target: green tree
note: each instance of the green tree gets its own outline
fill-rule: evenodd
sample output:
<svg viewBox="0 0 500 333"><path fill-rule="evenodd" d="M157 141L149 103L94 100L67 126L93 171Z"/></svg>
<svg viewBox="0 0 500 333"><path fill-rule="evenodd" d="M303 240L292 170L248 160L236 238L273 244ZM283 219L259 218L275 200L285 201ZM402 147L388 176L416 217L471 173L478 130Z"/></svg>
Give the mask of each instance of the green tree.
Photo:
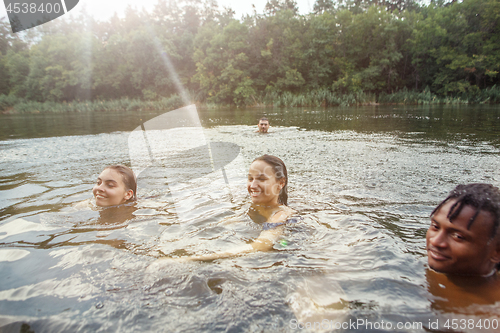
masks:
<svg viewBox="0 0 500 333"><path fill-rule="evenodd" d="M28 44L17 35L11 32L10 25L5 16L0 19L0 94L9 94L11 92L17 96L24 97L26 92L25 79L23 76L27 74L29 65L28 46ZM24 55L28 59L21 59Z"/></svg>
<svg viewBox="0 0 500 333"><path fill-rule="evenodd" d="M204 26L201 30L195 42L196 48L194 59L196 61L197 71L192 81L199 83L202 94L207 97L208 102L223 103L236 103L237 105L244 104L255 92L252 86L252 81L249 75L248 69L249 63L247 54L249 46L247 42L248 36L248 28L237 20L233 20L225 27L221 31L221 27L217 28L214 24Z"/></svg>
<svg viewBox="0 0 500 333"><path fill-rule="evenodd" d="M66 34L61 34L45 35L40 42L32 47L30 51L30 60L29 73L27 76L27 85L29 89L26 96L30 99L42 101L46 100L61 101L70 101L76 99L80 99L85 100L91 98L92 74L92 52L95 47L96 40L93 35L85 31Z"/></svg>
<svg viewBox="0 0 500 333"><path fill-rule="evenodd" d="M298 10L297 3L293 0L268 0L268 1L265 6L264 10L266 14L271 15L275 15L279 12L284 10L288 10L292 12L294 15L298 15Z"/></svg>
<svg viewBox="0 0 500 333"><path fill-rule="evenodd" d="M9 29L8 24L5 17L0 18L0 95L5 93L5 95L9 94L9 74L6 65L7 58L6 57L7 52L10 47L10 39L12 38Z"/></svg>
<svg viewBox="0 0 500 333"><path fill-rule="evenodd" d="M305 61L304 48L305 48L307 35L307 23L304 17L296 15L293 10L280 10L275 15L260 16L256 18L255 24L250 28L249 39L250 48L249 53L251 76L256 85L256 89L261 92L266 91L282 92L283 91L297 91L304 87L305 81L303 73L307 72L307 65Z"/></svg>
<svg viewBox="0 0 500 333"><path fill-rule="evenodd" d="M9 84L9 93L17 97L26 97L28 89L26 80L29 73L30 62L29 51L25 50L18 50L17 53L14 49L10 49L7 53L4 63L5 68L8 74Z"/></svg>
<svg viewBox="0 0 500 333"><path fill-rule="evenodd" d="M374 6L380 6L385 8L391 12L396 11L400 12L404 10L415 10L419 8L418 0L339 0L339 8L346 9L358 14L366 11L369 7Z"/></svg>
<svg viewBox="0 0 500 333"><path fill-rule="evenodd" d="M499 52L500 48L500 3L495 0L467 0L461 3L455 3L444 7L436 6L429 6L424 13L426 17L417 23L412 37L409 41L410 47L415 56L413 61L416 68L421 85L430 85L435 92L442 94L452 94L477 91L477 90L497 83L500 66Z"/></svg>
<svg viewBox="0 0 500 333"><path fill-rule="evenodd" d="M328 12L334 10L335 6L333 0L316 0L316 1L313 7L313 13L317 14L321 14L325 12Z"/></svg>
<svg viewBox="0 0 500 333"><path fill-rule="evenodd" d="M337 15L339 27L342 31L338 46L342 51L342 56L336 60L339 65L341 73L340 78L333 83L332 88L342 92L356 92L361 91L370 92L391 91L397 86L399 77L398 68L402 57L402 53L396 38L398 34L398 17L380 7L372 6L363 14L354 14L348 10L339 11Z"/></svg>
<svg viewBox="0 0 500 333"><path fill-rule="evenodd" d="M341 32L338 26L338 21L334 13L325 12L323 14L310 17L309 24L305 38L306 42L304 52L307 69L303 72L309 88L313 90L320 89L324 89L330 86L333 82L339 78L344 54L341 45Z"/></svg>

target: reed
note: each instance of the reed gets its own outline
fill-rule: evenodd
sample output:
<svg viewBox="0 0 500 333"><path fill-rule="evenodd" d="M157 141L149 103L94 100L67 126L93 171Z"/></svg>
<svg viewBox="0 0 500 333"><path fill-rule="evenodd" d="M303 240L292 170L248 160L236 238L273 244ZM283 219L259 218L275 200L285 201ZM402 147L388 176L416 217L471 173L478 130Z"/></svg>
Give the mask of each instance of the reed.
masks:
<svg viewBox="0 0 500 333"><path fill-rule="evenodd" d="M401 90L391 94L383 93L379 94L378 99L379 103L387 104L391 104L395 103L400 104L433 104L442 103L438 96L431 93L429 87L425 88L423 92L413 91L408 90L406 87Z"/></svg>
<svg viewBox="0 0 500 333"><path fill-rule="evenodd" d="M383 93L379 94L378 102L382 104L388 104L392 103L403 104L419 104L423 105L438 104L449 104L453 105L466 104L489 104L500 103L500 87L494 86L489 88L473 90L451 96L440 96L432 93L428 87L421 92L415 91L411 91L405 88L397 92L389 94Z"/></svg>
<svg viewBox="0 0 500 333"><path fill-rule="evenodd" d="M453 96L440 96L432 93L428 86L422 91L409 90L405 88L392 94L382 93L377 95L363 92L349 93L341 93L332 91L328 89L319 89L307 92L297 93L272 91L264 93L253 100L255 106L291 107L350 106L372 104L417 104L421 105L442 104L450 104L454 105L465 104L487 104L500 103L500 87L494 86L489 88L473 90ZM64 102L60 103L48 101L44 102L35 102L9 95L0 95L0 112L29 113L93 112L108 111L151 111L172 110L183 106L184 102L180 96L174 95L153 100L145 100L124 98L113 100L80 101ZM203 108L214 109L230 106L206 102L197 104Z"/></svg>
<svg viewBox="0 0 500 333"><path fill-rule="evenodd" d="M260 100L258 104L277 107L303 107L338 106L347 106L358 105L375 102L375 96L363 92L343 94L338 93L325 89L321 89L308 92L301 93L281 92L283 93L269 92L261 96Z"/></svg>
<svg viewBox="0 0 500 333"><path fill-rule="evenodd" d="M10 95L1 94L0 97L0 111L2 111L6 110L23 101L25 101L23 99Z"/></svg>
<svg viewBox="0 0 500 333"><path fill-rule="evenodd" d="M59 103L50 101L42 102L29 101L9 96L0 95L0 110L6 110L18 113L42 113L81 112L116 111L141 111L164 110L171 110L183 106L182 99L177 95L173 95L169 97L164 97L160 99L152 101L143 101L139 99L130 99L126 98L115 100L76 101Z"/></svg>

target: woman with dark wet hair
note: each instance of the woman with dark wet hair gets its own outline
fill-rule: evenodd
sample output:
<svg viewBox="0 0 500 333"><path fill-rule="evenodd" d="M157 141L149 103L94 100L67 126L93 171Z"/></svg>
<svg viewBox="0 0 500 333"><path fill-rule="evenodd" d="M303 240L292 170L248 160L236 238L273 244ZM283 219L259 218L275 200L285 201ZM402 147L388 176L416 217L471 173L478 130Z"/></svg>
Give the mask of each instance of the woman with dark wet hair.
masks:
<svg viewBox="0 0 500 333"><path fill-rule="evenodd" d="M253 221L262 225L262 231L258 237L251 243L236 247L228 251L204 255L177 258L178 261L193 260L206 261L236 256L257 251L268 251L272 249L274 245L282 235L286 222L294 222L297 220L290 217L296 212L287 206L288 197L287 188L288 183L286 166L282 160L272 155L264 155L257 158L251 163L248 174L247 189L252 201L248 214Z"/></svg>
<svg viewBox="0 0 500 333"><path fill-rule="evenodd" d="M247 214L256 222L262 222L264 230L276 227L282 224L292 215L293 211L287 206L288 196L288 178L286 166L282 160L277 157L270 155L264 155L255 159L250 166L248 175L247 188L252 200L252 204Z"/></svg>

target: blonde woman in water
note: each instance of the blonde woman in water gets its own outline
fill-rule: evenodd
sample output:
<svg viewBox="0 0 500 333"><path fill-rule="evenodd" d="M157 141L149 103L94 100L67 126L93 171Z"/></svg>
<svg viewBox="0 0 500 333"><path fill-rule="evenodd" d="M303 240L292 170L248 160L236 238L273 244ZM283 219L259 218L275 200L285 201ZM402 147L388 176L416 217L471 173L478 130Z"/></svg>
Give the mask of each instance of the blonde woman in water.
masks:
<svg viewBox="0 0 500 333"><path fill-rule="evenodd" d="M93 193L97 207L103 207L117 206L122 204L131 202L136 200L136 193L137 187L135 175L131 169L122 165L112 165L107 167L101 172L93 189Z"/></svg>

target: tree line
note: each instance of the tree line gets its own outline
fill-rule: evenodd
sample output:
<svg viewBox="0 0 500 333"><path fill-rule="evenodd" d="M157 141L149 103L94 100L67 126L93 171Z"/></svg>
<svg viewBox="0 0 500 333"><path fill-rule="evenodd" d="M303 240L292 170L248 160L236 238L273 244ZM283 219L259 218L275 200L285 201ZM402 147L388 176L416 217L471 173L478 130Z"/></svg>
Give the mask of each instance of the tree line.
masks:
<svg viewBox="0 0 500 333"><path fill-rule="evenodd" d="M67 19L61 18L22 33L13 34L6 18L0 19L0 102L24 100L42 102L100 101L126 98L152 101L177 95L185 88L191 101L221 105L242 105L273 104L273 100L285 96L353 96L368 95L375 99L403 91L426 92L443 97L458 96L479 97L482 91L496 89L500 64L500 0L433 1L425 5L411 0L339 0L316 0L312 13L300 15L294 0L268 0L263 14L255 13L235 20L235 12L228 8L219 8L215 0L158 0L154 10L147 12L128 7L123 17L114 16L105 21L96 21L86 13ZM316 97L325 104L335 104L325 97ZM301 104L310 103L306 98Z"/></svg>

